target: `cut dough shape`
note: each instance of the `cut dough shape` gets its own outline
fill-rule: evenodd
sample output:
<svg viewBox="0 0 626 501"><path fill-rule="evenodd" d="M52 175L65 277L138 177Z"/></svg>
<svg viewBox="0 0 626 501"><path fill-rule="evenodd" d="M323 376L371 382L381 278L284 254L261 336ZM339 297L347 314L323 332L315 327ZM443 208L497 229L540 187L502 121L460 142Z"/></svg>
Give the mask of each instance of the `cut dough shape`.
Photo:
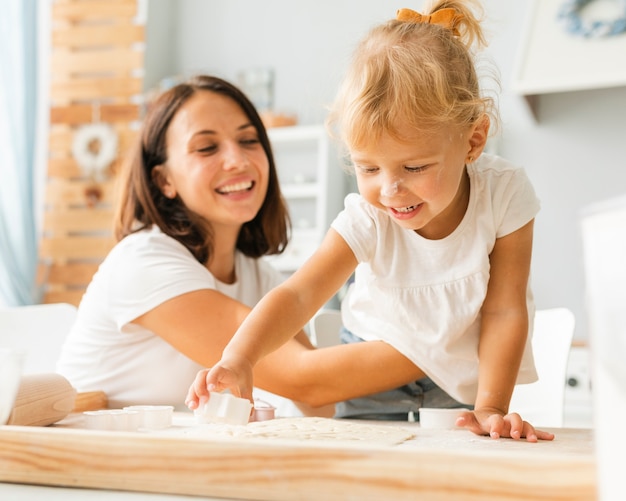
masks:
<svg viewBox="0 0 626 501"><path fill-rule="evenodd" d="M386 424L313 417L290 417L250 423L244 426L238 426L218 424L210 424L198 426L187 430L188 434L216 438L230 438L250 440L258 439L265 440L281 440L331 443L348 442L352 444L359 443L366 445L381 445L390 446L399 444L412 438L416 435L405 427L398 427Z"/></svg>

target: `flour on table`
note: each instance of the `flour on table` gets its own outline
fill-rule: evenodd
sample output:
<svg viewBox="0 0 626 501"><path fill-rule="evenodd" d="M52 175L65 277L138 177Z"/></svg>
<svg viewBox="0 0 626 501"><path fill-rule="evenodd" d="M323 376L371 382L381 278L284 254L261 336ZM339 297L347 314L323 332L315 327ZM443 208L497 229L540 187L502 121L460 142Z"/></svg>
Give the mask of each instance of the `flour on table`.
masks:
<svg viewBox="0 0 626 501"><path fill-rule="evenodd" d="M394 445L399 444L414 437L413 433L405 428L382 424L314 417L290 417L250 423L243 426L238 426L222 424L207 424L189 428L185 434L210 438L224 438L272 440L282 440L332 443L339 442L361 443L365 445Z"/></svg>

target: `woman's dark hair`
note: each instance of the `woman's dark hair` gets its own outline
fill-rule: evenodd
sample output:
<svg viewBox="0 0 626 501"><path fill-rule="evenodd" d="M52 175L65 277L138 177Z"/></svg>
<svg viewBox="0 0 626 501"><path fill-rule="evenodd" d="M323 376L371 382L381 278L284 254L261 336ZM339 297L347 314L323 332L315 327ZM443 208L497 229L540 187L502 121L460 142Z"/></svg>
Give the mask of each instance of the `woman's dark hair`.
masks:
<svg viewBox="0 0 626 501"><path fill-rule="evenodd" d="M267 133L259 115L251 102L237 87L222 79L210 76L197 76L184 83L179 84L161 94L149 107L138 142L119 178L121 185L120 199L117 204L115 222L115 236L119 240L134 232L156 225L166 234L179 241L203 264L207 262L213 251L213 230L209 222L187 208L179 197L171 199L164 196L152 176L153 168L167 162L166 133L174 116L189 98L199 91L209 91L229 97L239 105L257 130L258 136L269 162L269 178L267 191L263 204L255 218L242 226L237 243L237 248L246 255L255 258L264 255L282 253L287 243L291 226L285 201L281 195L275 163Z"/></svg>

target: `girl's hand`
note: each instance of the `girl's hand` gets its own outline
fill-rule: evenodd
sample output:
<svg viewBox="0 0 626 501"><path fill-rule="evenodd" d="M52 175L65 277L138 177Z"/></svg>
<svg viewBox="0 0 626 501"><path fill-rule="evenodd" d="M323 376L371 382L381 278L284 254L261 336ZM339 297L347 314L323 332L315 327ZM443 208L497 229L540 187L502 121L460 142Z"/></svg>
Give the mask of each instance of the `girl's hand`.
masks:
<svg viewBox="0 0 626 501"><path fill-rule="evenodd" d="M539 440L554 440L554 434L548 432L537 430L529 423L523 420L519 414L515 413L511 413L504 415L498 412L486 409L476 409L478 410L463 412L456 422L456 426L464 428L478 435L488 435L493 438L512 438L516 440L524 438L529 442L536 442Z"/></svg>
<svg viewBox="0 0 626 501"><path fill-rule="evenodd" d="M194 381L189 389L185 402L189 409L194 410L209 399L211 392L220 392L227 389L236 397L246 398L252 401L252 388L253 384L252 369L251 365L243 359L238 359L226 360L222 359L217 365L210 369L204 369L198 372Z"/></svg>
<svg viewBox="0 0 626 501"><path fill-rule="evenodd" d="M210 369L203 369L198 372L192 384L189 389L185 399L185 403L189 409L194 410L200 406L200 403L207 401L209 396L209 392L206 383L206 377Z"/></svg>

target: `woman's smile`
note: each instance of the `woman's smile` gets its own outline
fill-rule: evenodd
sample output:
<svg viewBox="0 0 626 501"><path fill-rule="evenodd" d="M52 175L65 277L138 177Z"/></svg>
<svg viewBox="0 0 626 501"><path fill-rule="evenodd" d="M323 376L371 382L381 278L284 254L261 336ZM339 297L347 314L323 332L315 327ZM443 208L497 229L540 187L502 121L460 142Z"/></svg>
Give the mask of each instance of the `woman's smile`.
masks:
<svg viewBox="0 0 626 501"><path fill-rule="evenodd" d="M242 182L239 182L226 185L216 189L217 193L225 195L242 193L251 191L255 185L254 181L246 181Z"/></svg>

